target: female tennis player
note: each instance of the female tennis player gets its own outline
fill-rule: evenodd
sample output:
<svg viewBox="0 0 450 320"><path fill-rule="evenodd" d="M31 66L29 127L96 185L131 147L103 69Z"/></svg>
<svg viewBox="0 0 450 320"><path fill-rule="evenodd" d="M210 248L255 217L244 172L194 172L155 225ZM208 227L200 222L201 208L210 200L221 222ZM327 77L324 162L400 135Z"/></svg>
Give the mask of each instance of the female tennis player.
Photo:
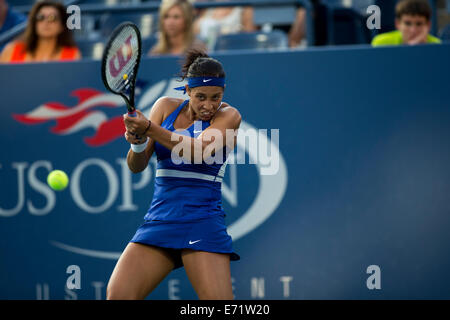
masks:
<svg viewBox="0 0 450 320"><path fill-rule="evenodd" d="M226 133L239 128L241 120L240 113L233 107L222 101L225 85L225 73L220 62L197 50L192 50L187 53L185 64L182 69L183 79L187 78L187 85L176 89L185 90L189 96L188 100L165 97L159 98L152 108L148 120L138 109L136 118L124 114L124 121L126 128L125 139L132 144L127 156L128 167L135 173L143 171L147 166L152 154L156 152L158 162L157 166L153 199L149 210L144 218L145 222L141 225L121 256L111 276L107 289L107 299L143 299L174 269L184 266L187 275L199 299L233 299L230 268L230 260L235 261L241 259L232 249L232 240L226 231L225 216L221 203L221 184L224 173L226 156L236 143L235 135L228 142ZM204 160L216 156L222 160L212 162Z"/></svg>

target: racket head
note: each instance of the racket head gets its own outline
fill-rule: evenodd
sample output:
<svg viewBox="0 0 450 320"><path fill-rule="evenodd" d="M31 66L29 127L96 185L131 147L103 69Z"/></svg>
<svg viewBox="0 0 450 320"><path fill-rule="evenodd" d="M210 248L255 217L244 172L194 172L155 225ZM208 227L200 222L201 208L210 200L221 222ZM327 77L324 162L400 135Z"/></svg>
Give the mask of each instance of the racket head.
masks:
<svg viewBox="0 0 450 320"><path fill-rule="evenodd" d="M112 33L106 45L103 53L101 69L102 79L106 88L113 93L121 95L124 99L127 105L128 113L135 116L134 96L136 79L142 52L141 36L138 27L131 22L124 22L117 26Z"/></svg>

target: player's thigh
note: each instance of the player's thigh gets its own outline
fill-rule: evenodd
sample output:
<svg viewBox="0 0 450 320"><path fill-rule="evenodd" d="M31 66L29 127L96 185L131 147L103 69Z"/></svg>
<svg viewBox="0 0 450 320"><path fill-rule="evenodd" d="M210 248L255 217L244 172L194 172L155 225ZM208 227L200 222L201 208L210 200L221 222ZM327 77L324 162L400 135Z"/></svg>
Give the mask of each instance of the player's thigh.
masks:
<svg viewBox="0 0 450 320"><path fill-rule="evenodd" d="M107 288L107 299L144 299L173 269L174 263L169 254L162 249L157 247L149 246L137 243L129 243L119 259L110 278Z"/></svg>
<svg viewBox="0 0 450 320"><path fill-rule="evenodd" d="M216 253L201 251L197 251L188 249L184 249L182 253L182 258L186 273L191 283L199 298L200 299L226 299L230 300L233 299L230 265L230 259L229 254Z"/></svg>

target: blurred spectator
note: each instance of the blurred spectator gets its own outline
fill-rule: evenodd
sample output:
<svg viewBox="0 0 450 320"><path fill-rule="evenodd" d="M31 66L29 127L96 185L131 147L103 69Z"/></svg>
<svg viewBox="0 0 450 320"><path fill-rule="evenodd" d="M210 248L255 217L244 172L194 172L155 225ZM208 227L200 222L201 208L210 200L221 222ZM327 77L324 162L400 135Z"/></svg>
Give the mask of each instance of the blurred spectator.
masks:
<svg viewBox="0 0 450 320"><path fill-rule="evenodd" d="M295 20L290 29L288 35L289 45L291 48L298 47L301 43L306 37L306 10L303 8L298 8L296 12L296 16Z"/></svg>
<svg viewBox="0 0 450 320"><path fill-rule="evenodd" d="M253 7L220 7L218 8L209 8L201 11L199 16L194 23L194 32L204 41L205 41L210 49L214 46L215 40L219 34L225 34L243 32L251 32L256 30L253 19Z"/></svg>
<svg viewBox="0 0 450 320"><path fill-rule="evenodd" d="M159 36L158 41L150 51L149 55L181 55L191 48L195 47L205 51L206 49L205 45L199 40L198 40L193 32L194 9L191 3L186 0L162 0L159 12Z"/></svg>
<svg viewBox="0 0 450 320"><path fill-rule="evenodd" d="M12 28L17 25L25 21L26 21L26 16L16 11L9 7L8 3L4 0L0 0L0 34L1 34ZM4 46L0 44L0 50L2 50Z"/></svg>
<svg viewBox="0 0 450 320"><path fill-rule="evenodd" d="M66 22L68 18L65 7L60 3L53 1L39 1L31 9L28 19L28 25L22 38L7 45L0 56L0 61L6 63L38 62L79 60L81 55L79 51L76 47L71 32L66 26Z"/></svg>
<svg viewBox="0 0 450 320"><path fill-rule="evenodd" d="M397 5L395 11L396 17L395 21L396 31L389 32L378 35L372 40L372 46L395 45L399 45L404 44L413 45L429 43L441 43L441 40L429 34L431 27L431 9L427 0L401 0Z"/></svg>

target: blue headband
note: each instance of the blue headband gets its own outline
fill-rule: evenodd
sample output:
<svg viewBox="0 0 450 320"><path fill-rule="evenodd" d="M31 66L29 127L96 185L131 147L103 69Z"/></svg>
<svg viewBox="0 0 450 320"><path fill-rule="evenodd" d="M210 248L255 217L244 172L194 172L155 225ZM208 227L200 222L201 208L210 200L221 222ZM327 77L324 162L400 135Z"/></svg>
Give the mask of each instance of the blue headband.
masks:
<svg viewBox="0 0 450 320"><path fill-rule="evenodd" d="M186 78L188 79L188 83L186 84L190 87L188 88L193 88L203 86L214 86L225 87L225 78L221 77L192 77L190 78ZM173 88L176 90L184 91L184 93L186 93L186 89L184 85L180 87Z"/></svg>

